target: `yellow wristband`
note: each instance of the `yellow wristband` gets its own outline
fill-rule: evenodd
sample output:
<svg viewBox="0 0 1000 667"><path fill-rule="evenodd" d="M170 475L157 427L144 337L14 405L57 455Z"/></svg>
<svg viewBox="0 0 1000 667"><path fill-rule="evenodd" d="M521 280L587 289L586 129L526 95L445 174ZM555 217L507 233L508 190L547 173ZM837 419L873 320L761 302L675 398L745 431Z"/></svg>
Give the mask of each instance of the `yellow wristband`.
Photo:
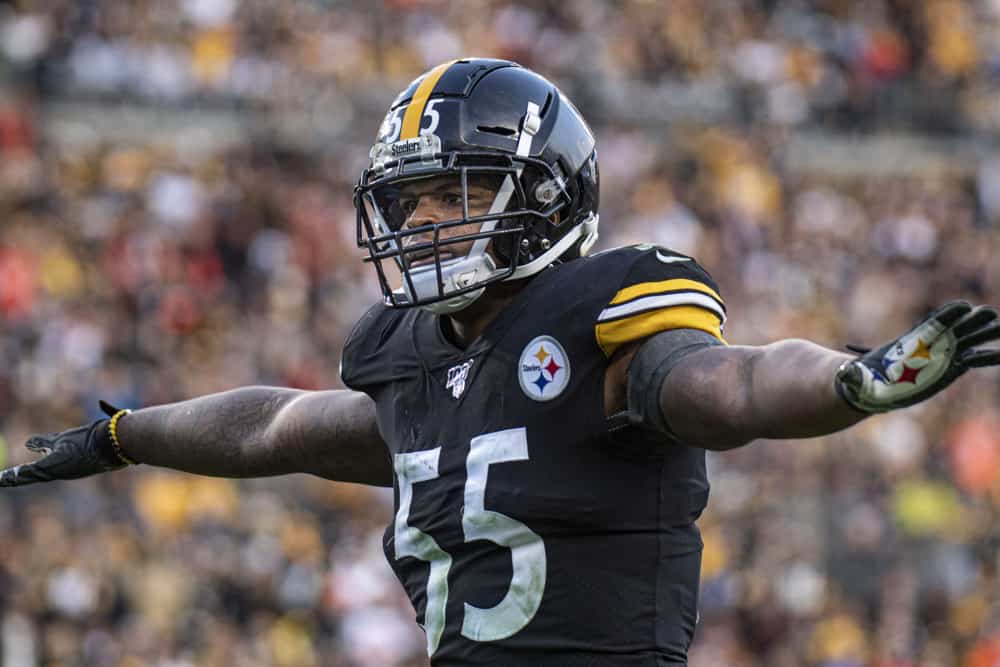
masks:
<svg viewBox="0 0 1000 667"><path fill-rule="evenodd" d="M113 449L115 453L122 462L129 465L137 465L137 462L126 456L122 450L117 433L117 426L119 419L125 415L130 413L131 411L127 409L120 410L111 417L109 425L109 431Z"/></svg>

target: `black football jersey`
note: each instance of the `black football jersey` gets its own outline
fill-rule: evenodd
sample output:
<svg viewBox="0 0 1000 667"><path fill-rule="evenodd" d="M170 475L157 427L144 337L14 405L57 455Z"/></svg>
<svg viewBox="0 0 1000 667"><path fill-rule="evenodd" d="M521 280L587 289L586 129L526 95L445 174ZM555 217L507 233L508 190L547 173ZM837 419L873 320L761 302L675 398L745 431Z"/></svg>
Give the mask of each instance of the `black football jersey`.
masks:
<svg viewBox="0 0 1000 667"><path fill-rule="evenodd" d="M385 534L384 552L413 603L434 666L651 666L684 664L696 621L701 539L694 523L706 505L708 492L704 450L666 441L643 427L604 416L604 379L609 360L619 346L671 328L695 328L721 338L725 309L712 278L692 259L656 246L633 246L555 265L538 274L467 349L457 348L443 333L440 318L424 310L374 307L359 320L345 347L341 373L346 386L368 393L376 402L378 427L394 458L396 515Z"/></svg>

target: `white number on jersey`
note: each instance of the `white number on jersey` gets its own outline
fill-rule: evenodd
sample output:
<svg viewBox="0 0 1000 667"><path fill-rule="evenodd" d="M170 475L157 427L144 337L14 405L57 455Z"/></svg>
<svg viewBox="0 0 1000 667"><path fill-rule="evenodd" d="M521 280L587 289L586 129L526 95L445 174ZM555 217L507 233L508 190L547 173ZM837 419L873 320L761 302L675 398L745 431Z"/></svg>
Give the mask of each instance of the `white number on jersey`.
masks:
<svg viewBox="0 0 1000 667"><path fill-rule="evenodd" d="M492 608L481 608L464 602L463 636L474 641L493 641L513 636L529 623L539 608L546 584L546 553L541 537L522 523L506 515L486 509L484 502L489 466L498 463L528 460L528 448L525 428L517 428L473 437L466 464L467 472L462 523L465 541L486 540L511 550L513 572L510 585L502 600ZM447 575L452 563L452 557L442 550L433 538L408 524L413 494L412 484L437 478L441 447L432 450L398 454L394 457L394 466L399 482L399 506L395 520L396 559L411 556L430 563L424 624L430 656L436 651L446 622L445 614L448 591Z"/></svg>

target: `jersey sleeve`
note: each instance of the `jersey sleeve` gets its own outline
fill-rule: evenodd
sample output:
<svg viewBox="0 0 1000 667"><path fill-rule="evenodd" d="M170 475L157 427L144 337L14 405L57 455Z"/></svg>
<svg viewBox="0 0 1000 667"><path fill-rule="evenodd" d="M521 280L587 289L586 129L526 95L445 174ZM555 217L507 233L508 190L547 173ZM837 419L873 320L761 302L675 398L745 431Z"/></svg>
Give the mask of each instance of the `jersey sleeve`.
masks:
<svg viewBox="0 0 1000 667"><path fill-rule="evenodd" d="M723 331L726 319L726 309L717 285L708 273L690 257L657 246L638 246L633 248L634 256L618 289L598 314L595 324L595 336L598 344L607 357L611 357L619 347L664 331L676 329L692 329L706 332L724 344Z"/></svg>

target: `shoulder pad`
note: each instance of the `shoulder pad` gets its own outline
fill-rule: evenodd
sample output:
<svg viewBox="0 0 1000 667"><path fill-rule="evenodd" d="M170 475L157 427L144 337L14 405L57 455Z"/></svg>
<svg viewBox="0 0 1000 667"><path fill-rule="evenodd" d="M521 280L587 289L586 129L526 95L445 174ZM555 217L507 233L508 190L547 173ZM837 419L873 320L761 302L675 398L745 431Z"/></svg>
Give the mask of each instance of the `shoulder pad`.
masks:
<svg viewBox="0 0 1000 667"><path fill-rule="evenodd" d="M643 244L606 251L605 256L626 262L625 275L617 290L600 311L595 322L595 335L602 350L609 357L624 344L646 338L659 332L674 329L694 329L707 332L723 342L722 332L726 318L725 305L714 280L693 258L660 246Z"/></svg>
<svg viewBox="0 0 1000 667"><path fill-rule="evenodd" d="M398 327L400 311L391 309L381 303L377 303L366 311L354 326L346 339L341 357L340 372L341 379L345 386L355 390L368 392L373 387L384 382L382 376L387 365L387 360L384 351L387 342Z"/></svg>

